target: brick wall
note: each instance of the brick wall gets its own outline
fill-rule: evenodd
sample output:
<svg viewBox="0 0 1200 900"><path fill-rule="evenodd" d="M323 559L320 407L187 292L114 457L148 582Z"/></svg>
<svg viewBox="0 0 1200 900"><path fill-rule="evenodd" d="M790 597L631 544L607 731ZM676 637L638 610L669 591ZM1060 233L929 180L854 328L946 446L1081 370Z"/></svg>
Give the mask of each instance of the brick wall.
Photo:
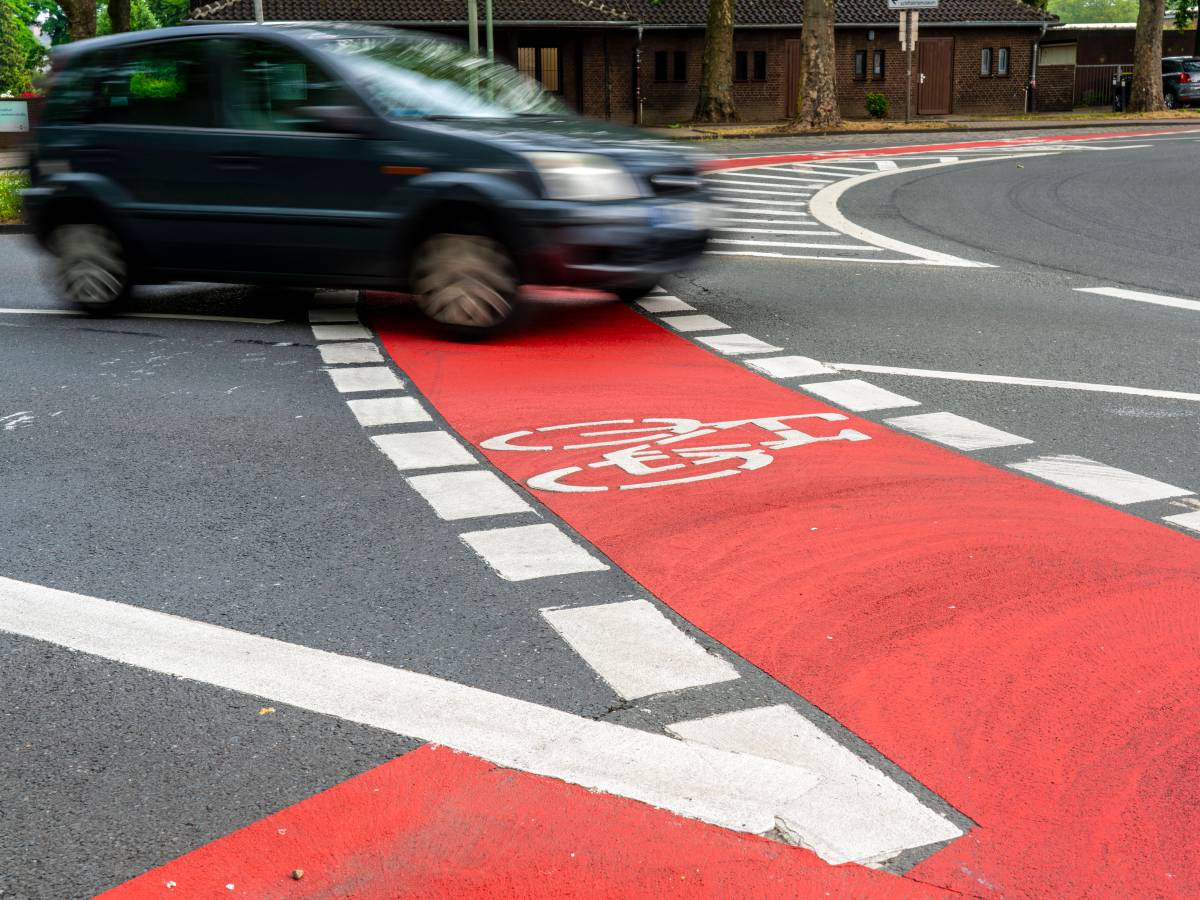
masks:
<svg viewBox="0 0 1200 900"><path fill-rule="evenodd" d="M1030 72L1032 46L1039 32L1032 29L943 29L921 26L918 37L954 37L952 114L1023 112L1025 103L1025 92ZM865 117L865 97L868 92L884 92L890 103L889 117L903 119L904 113L906 72L905 53L899 48L897 29L875 29L875 40L868 40L869 30L839 29L836 40L836 66L840 107L844 116L851 118ZM1009 75L980 76L981 49L985 47L993 48L993 72L1000 47L1009 48ZM857 80L854 75L854 54L857 49L867 52L867 77ZM871 76L874 50L884 50L885 71L882 80ZM913 52L913 117L917 110L918 54Z"/></svg>
<svg viewBox="0 0 1200 900"><path fill-rule="evenodd" d="M1075 67L1071 65L1058 65L1054 66L1040 66L1037 75L1037 92L1036 103L1038 111L1070 111L1073 107Z"/></svg>

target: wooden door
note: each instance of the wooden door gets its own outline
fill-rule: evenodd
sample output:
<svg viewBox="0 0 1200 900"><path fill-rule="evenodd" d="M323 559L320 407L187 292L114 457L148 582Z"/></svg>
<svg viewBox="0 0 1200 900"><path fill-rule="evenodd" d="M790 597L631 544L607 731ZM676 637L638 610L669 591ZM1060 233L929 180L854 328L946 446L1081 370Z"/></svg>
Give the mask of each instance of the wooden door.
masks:
<svg viewBox="0 0 1200 900"><path fill-rule="evenodd" d="M927 38L922 36L917 43L918 55L917 80L917 111L919 115L949 115L952 110L953 78L953 57L954 37Z"/></svg>
<svg viewBox="0 0 1200 900"><path fill-rule="evenodd" d="M783 118L789 119L796 116L799 96L802 53L801 49L802 41L798 39L790 39L785 41L785 82Z"/></svg>

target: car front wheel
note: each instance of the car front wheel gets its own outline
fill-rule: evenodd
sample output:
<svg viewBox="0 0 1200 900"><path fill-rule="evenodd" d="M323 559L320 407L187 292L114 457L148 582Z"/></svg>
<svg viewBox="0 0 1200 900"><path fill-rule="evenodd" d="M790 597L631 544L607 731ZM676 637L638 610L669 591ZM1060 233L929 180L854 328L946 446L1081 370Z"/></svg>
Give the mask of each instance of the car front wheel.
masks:
<svg viewBox="0 0 1200 900"><path fill-rule="evenodd" d="M518 286L516 269L510 253L498 242L484 235L439 233L429 236L418 248L413 258L412 283L417 304L426 316L462 335L481 334L498 329L512 317Z"/></svg>
<svg viewBox="0 0 1200 900"><path fill-rule="evenodd" d="M65 300L77 308L96 315L108 314L117 310L128 297L132 286L127 254L119 236L105 225L94 223L63 224L55 228L48 238L47 245L54 257L54 270L59 289Z"/></svg>

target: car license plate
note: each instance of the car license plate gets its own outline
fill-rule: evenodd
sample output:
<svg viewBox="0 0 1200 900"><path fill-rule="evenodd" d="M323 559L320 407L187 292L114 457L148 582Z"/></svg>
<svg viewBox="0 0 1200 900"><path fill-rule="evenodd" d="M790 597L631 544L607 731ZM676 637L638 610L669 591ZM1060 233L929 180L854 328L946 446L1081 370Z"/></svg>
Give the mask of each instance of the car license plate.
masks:
<svg viewBox="0 0 1200 900"><path fill-rule="evenodd" d="M707 220L707 209L703 204L695 203L679 203L655 207L651 213L651 224L656 227L671 227L676 228L699 229L704 227Z"/></svg>

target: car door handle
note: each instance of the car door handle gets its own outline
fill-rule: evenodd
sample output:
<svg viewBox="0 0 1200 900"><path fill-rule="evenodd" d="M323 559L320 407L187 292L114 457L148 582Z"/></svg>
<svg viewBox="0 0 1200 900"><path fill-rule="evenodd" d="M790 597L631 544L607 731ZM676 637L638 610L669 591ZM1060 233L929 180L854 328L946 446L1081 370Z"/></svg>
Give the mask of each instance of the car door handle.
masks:
<svg viewBox="0 0 1200 900"><path fill-rule="evenodd" d="M234 171L248 171L260 169L262 165L262 156L250 154L217 154L212 157L213 162L219 169Z"/></svg>
<svg viewBox="0 0 1200 900"><path fill-rule="evenodd" d="M78 156L92 160L111 160L117 158L117 151L115 147L107 146L97 146L88 145L84 146L76 146L71 148L71 152Z"/></svg>

